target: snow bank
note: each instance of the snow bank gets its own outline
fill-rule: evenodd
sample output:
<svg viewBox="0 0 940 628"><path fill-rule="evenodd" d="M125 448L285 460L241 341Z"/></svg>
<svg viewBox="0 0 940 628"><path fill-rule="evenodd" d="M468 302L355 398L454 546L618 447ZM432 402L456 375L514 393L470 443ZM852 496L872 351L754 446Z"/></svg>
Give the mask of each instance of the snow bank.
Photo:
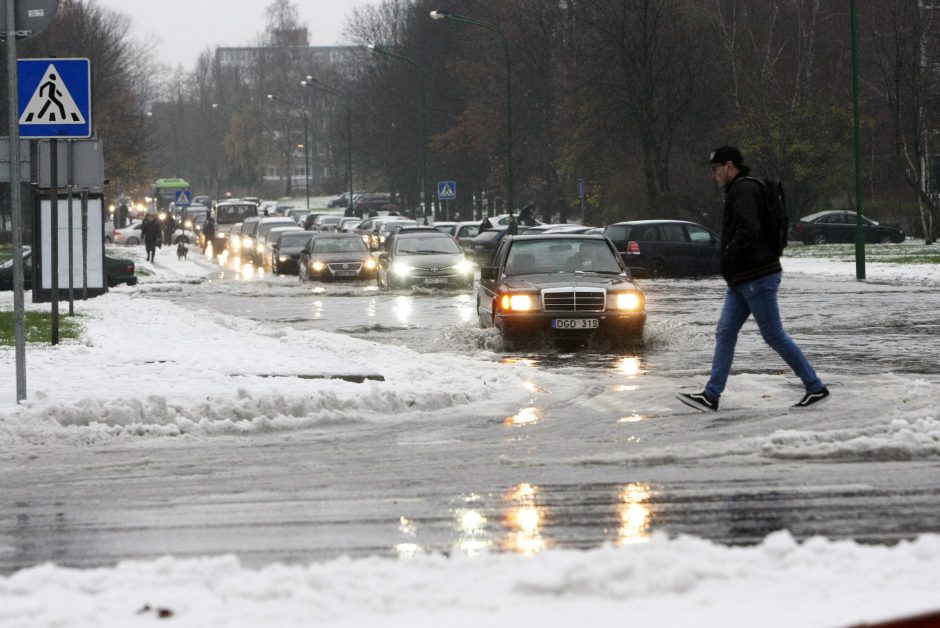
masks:
<svg viewBox="0 0 940 628"><path fill-rule="evenodd" d="M244 569L235 557L189 560L166 558L150 562L124 562L113 568L73 570L46 564L0 579L0 626L150 626L161 615L177 626L364 626L407 627L437 625L461 627L537 625L546 627L597 626L722 626L802 627L846 625L935 610L940 583L940 536L928 535L890 548L814 538L798 544L787 532L778 532L753 547L728 548L695 538L654 535L648 543L583 551L553 551L526 557L508 554L477 556L417 555L410 559L342 559L306 566L272 565L259 570Z"/></svg>

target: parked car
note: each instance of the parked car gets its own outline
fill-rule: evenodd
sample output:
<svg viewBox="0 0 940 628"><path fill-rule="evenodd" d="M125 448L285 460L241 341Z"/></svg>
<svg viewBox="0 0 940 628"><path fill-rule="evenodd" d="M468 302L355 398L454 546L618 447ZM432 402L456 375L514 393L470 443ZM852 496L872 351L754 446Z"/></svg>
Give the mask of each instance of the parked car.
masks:
<svg viewBox="0 0 940 628"><path fill-rule="evenodd" d="M270 266L272 274L297 274L300 256L305 246L316 233L298 228L294 229L290 228L280 228L274 229L269 233L268 240L271 244L270 249ZM276 234L276 238L272 241L272 237Z"/></svg>
<svg viewBox="0 0 940 628"><path fill-rule="evenodd" d="M675 220L641 220L617 223L609 226L604 230L604 235L611 239L626 264L634 275L648 277L689 277L714 275L719 273L720 238L704 226L692 222Z"/></svg>
<svg viewBox="0 0 940 628"><path fill-rule="evenodd" d="M108 287L114 287L120 284L126 284L132 286L137 284L138 279L135 273L135 265L133 260L112 257L105 254L104 261L105 280ZM32 290L33 263L31 250L24 248L22 256L23 264L23 284L24 290ZM0 291L13 290L13 259L11 258L0 265Z"/></svg>
<svg viewBox="0 0 940 628"><path fill-rule="evenodd" d="M581 343L599 335L607 342L615 345L640 343L646 320L645 298L610 241L602 235L570 234L555 234L506 236L502 241L491 264L482 267L477 297L477 312L481 326L497 328L504 339L511 341L548 337L557 341Z"/></svg>
<svg viewBox="0 0 940 628"><path fill-rule="evenodd" d="M401 208L395 201L394 197L390 194L378 193L371 194L362 194L354 203L354 205L346 210L345 215L350 216L366 217L379 214L377 212L383 212L390 215L401 213Z"/></svg>
<svg viewBox="0 0 940 628"><path fill-rule="evenodd" d="M476 265L481 266L488 265L500 243L502 239L506 236L508 228L504 226L499 228L487 229L481 232L471 241L469 249L467 251L468 256Z"/></svg>
<svg viewBox="0 0 940 628"><path fill-rule="evenodd" d="M369 249L357 233L317 233L309 240L300 254L299 263L299 280L361 280L374 278L377 264Z"/></svg>
<svg viewBox="0 0 940 628"><path fill-rule="evenodd" d="M215 235L212 243L214 252L219 253L227 249L228 240L235 225L242 223L245 219L257 216L258 208L256 204L240 201L223 201L216 204L216 222Z"/></svg>
<svg viewBox="0 0 940 628"><path fill-rule="evenodd" d="M805 244L850 243L855 242L857 226L857 219L855 211L830 210L816 213L803 217L794 224L794 230L798 238ZM883 225L862 215L862 229L865 241L869 243L902 243L905 239L905 234L899 227Z"/></svg>
<svg viewBox="0 0 940 628"><path fill-rule="evenodd" d="M111 241L115 244L121 244L133 246L141 244L142 240L141 229L142 221L137 221L126 227L113 230L111 234ZM182 242L187 244L197 242L197 235L193 230L180 228L175 230L172 237L172 243L175 244Z"/></svg>
<svg viewBox="0 0 940 628"><path fill-rule="evenodd" d="M328 202L327 207L331 208L342 207L344 208L350 205L349 198L349 192L346 192L334 199ZM355 200L356 195L363 193L361 192L353 192L353 199Z"/></svg>
<svg viewBox="0 0 940 628"><path fill-rule="evenodd" d="M416 285L440 287L471 288L474 281L474 266L464 255L457 243L451 236L433 230L396 234L389 250L378 254L377 284L380 288L391 289Z"/></svg>

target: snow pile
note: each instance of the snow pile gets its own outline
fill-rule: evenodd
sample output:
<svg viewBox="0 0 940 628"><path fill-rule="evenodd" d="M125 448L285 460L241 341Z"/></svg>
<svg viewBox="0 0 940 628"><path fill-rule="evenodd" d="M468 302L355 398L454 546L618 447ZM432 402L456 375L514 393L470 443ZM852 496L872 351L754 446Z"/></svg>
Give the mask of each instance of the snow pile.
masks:
<svg viewBox="0 0 940 628"><path fill-rule="evenodd" d="M786 459L816 459L888 461L895 460L903 461L921 458L940 458L940 421L930 418L916 420L894 419L888 423L853 429L843 429L819 432L784 430L774 433L762 447L762 454L768 457Z"/></svg>
<svg viewBox="0 0 940 628"><path fill-rule="evenodd" d="M787 532L778 532L755 547L730 548L694 538L654 535L648 543L581 551L556 551L525 557L510 554L467 556L418 555L411 559L342 559L306 566L272 565L259 570L244 569L236 557L120 563L114 568L73 570L46 564L0 579L0 626L144 626L163 615L175 626L413 626L446 625L453 627L536 625L548 627L622 626L626 617L630 624L646 626L751 626L773 627L846 625L935 610L940 582L940 536L930 535L889 548L813 538L799 544Z"/></svg>
<svg viewBox="0 0 940 628"><path fill-rule="evenodd" d="M64 342L57 347L33 346L27 352L27 400L17 407L13 351L0 353L0 442L91 442L120 435L178 436L185 434L207 435L296 430L337 423L397 421L423 416L432 421L444 410L471 406L481 417L499 413L498 406L528 403L533 379L547 389L578 386L567 378L535 373L521 366L503 365L459 355L437 354L431 362L410 349L374 343L327 332L269 328L255 321L216 313L193 311L164 300L148 299L132 287L76 304L77 319L83 328L82 342ZM152 265L159 273L141 280L152 289L169 289L168 281L203 277L219 270L200 255L187 261L167 260L166 246Z"/></svg>

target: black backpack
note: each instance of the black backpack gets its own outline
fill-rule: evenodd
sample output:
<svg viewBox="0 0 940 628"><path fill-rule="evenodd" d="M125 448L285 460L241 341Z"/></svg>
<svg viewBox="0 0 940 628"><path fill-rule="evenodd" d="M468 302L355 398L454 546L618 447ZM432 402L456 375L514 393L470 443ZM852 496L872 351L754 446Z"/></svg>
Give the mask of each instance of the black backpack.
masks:
<svg viewBox="0 0 940 628"><path fill-rule="evenodd" d="M784 191L781 181L767 178L759 179L752 177L745 177L761 184L763 190L765 210L761 215L760 236L763 243L767 246L779 257L787 246L789 226L789 219Z"/></svg>

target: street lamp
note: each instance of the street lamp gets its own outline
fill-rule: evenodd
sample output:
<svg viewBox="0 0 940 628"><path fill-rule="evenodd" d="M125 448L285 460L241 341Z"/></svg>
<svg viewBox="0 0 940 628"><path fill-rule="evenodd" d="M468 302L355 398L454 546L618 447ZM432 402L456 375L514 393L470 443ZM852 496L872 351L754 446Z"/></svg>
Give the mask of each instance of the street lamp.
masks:
<svg viewBox="0 0 940 628"><path fill-rule="evenodd" d="M302 113L304 124L304 149L305 171L305 181L306 203L308 210L310 207L309 175L309 162L308 117L306 111L302 106L298 104L279 97L272 94L267 94L267 99L273 101L280 102L289 106L294 107ZM293 176L292 171L289 176Z"/></svg>
<svg viewBox="0 0 940 628"><path fill-rule="evenodd" d="M373 53L400 60L414 67L418 72L421 82L421 149L422 185L421 190L424 202L425 225L430 214L431 216L431 196L428 185L428 161L427 138L427 87L423 68L413 60L405 56L384 49L374 44L369 44L368 47Z"/></svg>
<svg viewBox="0 0 940 628"><path fill-rule="evenodd" d="M347 144L347 161L348 201L347 206L352 208L353 202L353 181L352 158L352 135L351 112L351 98L349 92L342 92L337 88L324 84L311 75L307 75L305 79L300 82L302 86L310 88L319 88L331 94L344 97L346 102Z"/></svg>
<svg viewBox="0 0 940 628"><path fill-rule="evenodd" d="M512 153L512 109L511 86L511 60L508 42L503 32L497 27L489 22L452 13L446 11L436 10L430 12L430 17L435 20L450 20L483 27L497 34L501 41L504 48L506 60L506 87L507 109L506 121L507 129L507 194L508 208L511 213L514 209L514 171Z"/></svg>

